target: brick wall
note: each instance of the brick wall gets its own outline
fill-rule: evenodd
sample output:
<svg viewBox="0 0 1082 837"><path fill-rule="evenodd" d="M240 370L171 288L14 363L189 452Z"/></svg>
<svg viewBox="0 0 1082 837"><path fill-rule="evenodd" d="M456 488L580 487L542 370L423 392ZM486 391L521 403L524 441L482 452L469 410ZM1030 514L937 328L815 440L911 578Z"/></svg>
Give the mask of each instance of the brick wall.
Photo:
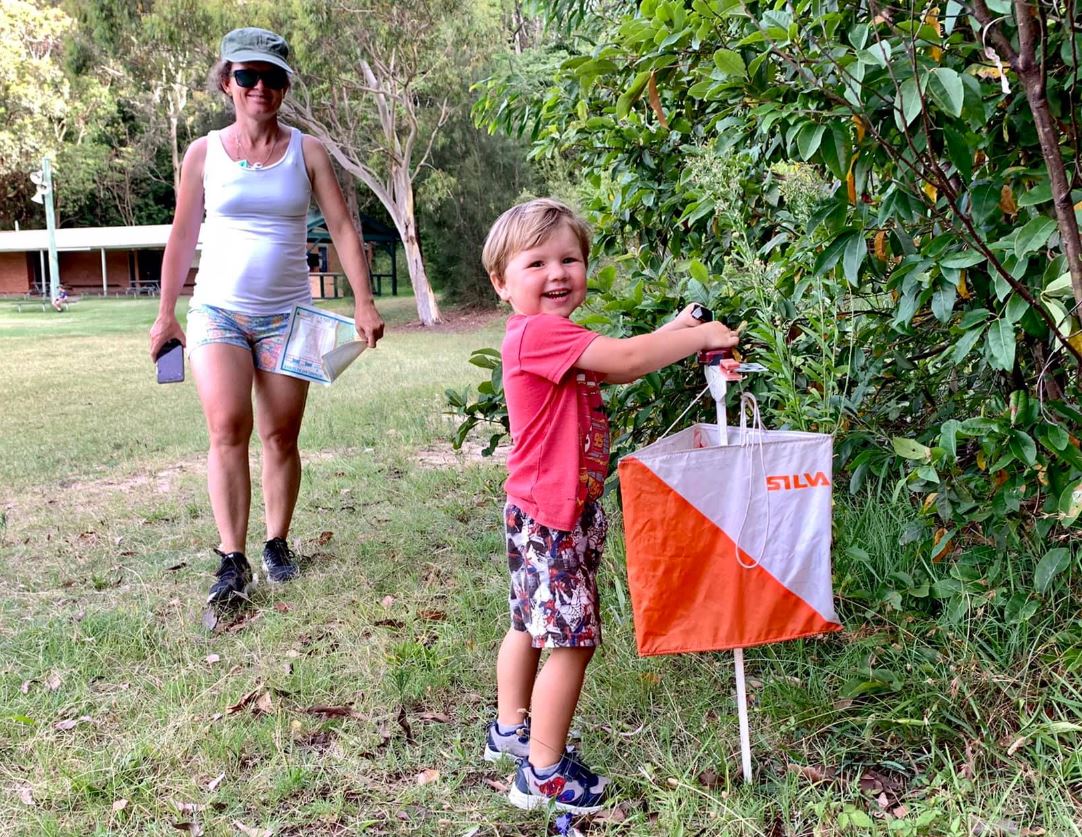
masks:
<svg viewBox="0 0 1082 837"><path fill-rule="evenodd" d="M31 276L27 253L20 252L14 253L6 252L0 254L0 294L26 294L30 291Z"/></svg>

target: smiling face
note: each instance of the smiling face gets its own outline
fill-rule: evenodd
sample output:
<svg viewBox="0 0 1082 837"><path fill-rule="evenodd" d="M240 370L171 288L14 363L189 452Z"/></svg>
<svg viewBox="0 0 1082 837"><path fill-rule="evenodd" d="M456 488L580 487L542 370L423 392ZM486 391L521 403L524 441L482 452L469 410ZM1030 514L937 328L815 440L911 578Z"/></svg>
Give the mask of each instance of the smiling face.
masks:
<svg viewBox="0 0 1082 837"><path fill-rule="evenodd" d="M243 113L257 118L261 115L271 115L277 113L282 104L285 94L288 89L288 75L286 86L277 90L268 87L264 79L260 78L254 87L245 88L238 84L232 73L238 70L253 70L258 72L281 71L276 66L266 62L234 62L231 67L229 75L223 88L232 100L237 113Z"/></svg>
<svg viewBox="0 0 1082 837"><path fill-rule="evenodd" d="M546 313L567 317L585 300L587 264L580 239L567 223L560 223L548 237L534 246L515 253L508 261L501 276L491 272L490 278L499 297L510 304L515 313L526 315Z"/></svg>

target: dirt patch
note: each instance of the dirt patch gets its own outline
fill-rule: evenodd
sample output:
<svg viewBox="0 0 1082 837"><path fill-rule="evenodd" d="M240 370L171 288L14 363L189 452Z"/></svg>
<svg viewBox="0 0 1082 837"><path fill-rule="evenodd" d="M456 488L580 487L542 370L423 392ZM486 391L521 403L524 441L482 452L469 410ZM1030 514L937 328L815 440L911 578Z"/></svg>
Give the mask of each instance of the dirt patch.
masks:
<svg viewBox="0 0 1082 837"><path fill-rule="evenodd" d="M426 327L417 321L396 325L394 329L419 330L425 330L435 333L459 333L477 331L507 317L509 312L505 309L482 309L471 308L467 309L441 309L442 322L434 325Z"/></svg>
<svg viewBox="0 0 1082 837"><path fill-rule="evenodd" d="M491 463L502 464L506 463L511 446L503 445L498 446L489 457L483 456L482 451L484 446L476 442L468 441L463 444L461 449L456 451L449 442L429 446L418 451L415 456L416 463L422 467L438 469L453 467L466 464L483 463Z"/></svg>

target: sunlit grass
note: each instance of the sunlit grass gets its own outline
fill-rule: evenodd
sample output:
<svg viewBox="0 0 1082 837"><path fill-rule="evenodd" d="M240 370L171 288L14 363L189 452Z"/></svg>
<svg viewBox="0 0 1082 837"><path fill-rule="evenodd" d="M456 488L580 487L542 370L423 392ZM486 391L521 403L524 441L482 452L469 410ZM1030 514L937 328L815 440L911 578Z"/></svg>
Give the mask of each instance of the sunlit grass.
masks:
<svg viewBox="0 0 1082 837"><path fill-rule="evenodd" d="M204 485L205 431L191 384L159 388L145 351L152 301L87 301L37 330L23 319L56 315L0 313L0 384L6 397L0 436L0 835L176 835L176 823L199 822L207 835L235 835L236 822L285 834L537 835L553 831L551 820L511 809L490 783L506 782L509 770L481 762L483 727L494 707L493 655L507 623L498 465L466 461L438 469L421 464L419 449L445 444L451 425L442 414L442 391L478 381L484 373L466 363L471 350L498 342L499 319L474 332L410 327L410 300L384 301L389 336L332 387L313 389L302 444L307 468L292 536L305 559L303 579L284 588L258 587L248 619L208 632L201 622L216 536ZM946 834L1076 834L1082 762L1076 753L1082 632L1065 605L1050 606L1024 625L990 624L976 607L959 625L934 611L893 611L868 595L903 567L897 545L907 510L887 503L848 504L837 498L835 571L846 634L747 651L755 782L741 784L730 654L637 658L617 512L601 578L606 641L591 670L575 727L588 762L615 778L623 798L615 817L578 823L589 834L665 835ZM251 541L262 537L255 514Z"/></svg>

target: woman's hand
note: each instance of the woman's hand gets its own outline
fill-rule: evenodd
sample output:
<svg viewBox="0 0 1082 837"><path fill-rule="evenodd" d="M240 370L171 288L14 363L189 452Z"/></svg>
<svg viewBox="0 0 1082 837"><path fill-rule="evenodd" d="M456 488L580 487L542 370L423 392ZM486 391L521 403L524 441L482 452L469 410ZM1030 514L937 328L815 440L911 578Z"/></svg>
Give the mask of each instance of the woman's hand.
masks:
<svg viewBox="0 0 1082 837"><path fill-rule="evenodd" d="M374 348L384 332L384 323L372 299L356 302L355 309L355 326L357 333L365 338L368 348Z"/></svg>
<svg viewBox="0 0 1082 837"><path fill-rule="evenodd" d="M156 361L162 347L171 339L178 339L182 345L186 345L185 333L174 315L159 314L150 331L150 351L151 359Z"/></svg>

